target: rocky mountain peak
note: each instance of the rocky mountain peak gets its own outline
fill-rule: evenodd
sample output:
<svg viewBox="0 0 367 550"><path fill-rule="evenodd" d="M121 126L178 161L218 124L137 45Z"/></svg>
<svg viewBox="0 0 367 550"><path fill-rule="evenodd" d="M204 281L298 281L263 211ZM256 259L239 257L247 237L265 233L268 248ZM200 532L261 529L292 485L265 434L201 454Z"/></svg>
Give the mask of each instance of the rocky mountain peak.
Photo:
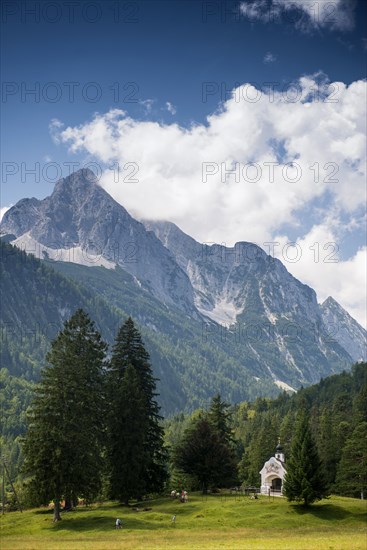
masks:
<svg viewBox="0 0 367 550"><path fill-rule="evenodd" d="M171 253L152 232L147 231L141 223L136 220L101 187L92 171L83 169L59 180L56 184L52 194L41 201L21 201L9 210L1 225L2 233L13 233L16 237L14 244L37 255L40 259L44 257L88 265L101 265L112 268L118 265L135 277L137 283L148 289L165 303L173 305L195 314L192 296L192 288L188 277L178 266Z"/></svg>
<svg viewBox="0 0 367 550"><path fill-rule="evenodd" d="M344 311L345 311L335 299L331 296L327 297L322 304L323 307L335 307Z"/></svg>
<svg viewBox="0 0 367 550"><path fill-rule="evenodd" d="M338 342L350 355L354 361L367 360L367 331L354 319L350 315L335 299L330 296L320 306L324 325L329 337Z"/></svg>

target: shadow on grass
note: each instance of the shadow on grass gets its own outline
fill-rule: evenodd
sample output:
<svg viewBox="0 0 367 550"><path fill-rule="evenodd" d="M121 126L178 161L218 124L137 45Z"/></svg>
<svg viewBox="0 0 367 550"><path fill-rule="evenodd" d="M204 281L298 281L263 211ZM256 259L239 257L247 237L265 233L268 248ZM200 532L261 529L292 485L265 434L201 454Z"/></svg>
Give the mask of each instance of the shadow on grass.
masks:
<svg viewBox="0 0 367 550"><path fill-rule="evenodd" d="M333 504L323 504L306 506L299 504L295 504L291 506L294 511L300 515L305 515L309 514L320 519L330 521L341 520L355 515L355 513Z"/></svg>
<svg viewBox="0 0 367 550"><path fill-rule="evenodd" d="M115 531L115 524L116 518L111 515L111 517L101 516L93 516L93 518L83 517L85 518L76 518L69 521L64 519L53 526L58 531L66 531L89 532L93 531L102 532ZM162 529L162 526L168 528L172 525L171 520L171 516L162 517L162 521L149 521L148 518L145 522L142 517L129 516L125 519L123 515L119 516L122 522L122 527L121 531L128 530L155 530Z"/></svg>
<svg viewBox="0 0 367 550"><path fill-rule="evenodd" d="M92 508L80 509L76 512L62 513L62 521L52 525L58 531L77 531L81 532L92 531L105 532L115 529L115 521L118 516L122 522L122 530L126 529L143 530L155 530L165 528L175 527L172 523L171 519L174 514L181 518L192 514L196 510L195 506L188 503L181 505L175 502L167 509L155 509L154 507L148 511L140 510L138 513L129 507L117 506L109 507L104 515L95 515L97 510Z"/></svg>
<svg viewBox="0 0 367 550"><path fill-rule="evenodd" d="M95 510L95 506L79 506L70 510L66 511L61 509L61 513L63 516L67 514L67 516L77 513L91 512L91 511ZM53 515L54 511L53 508L45 508L43 509L39 509L34 511L35 516L36 515ZM99 505L99 509L103 509L104 507Z"/></svg>

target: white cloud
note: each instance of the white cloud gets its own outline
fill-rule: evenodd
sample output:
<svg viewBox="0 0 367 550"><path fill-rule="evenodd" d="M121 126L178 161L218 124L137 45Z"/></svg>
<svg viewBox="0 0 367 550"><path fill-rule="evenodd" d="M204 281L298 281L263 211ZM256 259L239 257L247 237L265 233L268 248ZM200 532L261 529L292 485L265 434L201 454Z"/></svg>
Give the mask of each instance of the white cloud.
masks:
<svg viewBox="0 0 367 550"><path fill-rule="evenodd" d="M56 144L60 144L60 133L64 125L61 121L56 118L53 118L50 123L49 126L49 130L51 137L52 141Z"/></svg>
<svg viewBox="0 0 367 550"><path fill-rule="evenodd" d="M154 99L148 99L144 100L139 100L139 104L144 108L145 112L145 114L150 114L152 111L153 103L154 105L155 101Z"/></svg>
<svg viewBox="0 0 367 550"><path fill-rule="evenodd" d="M269 6L267 0L254 0L250 2L246 1L240 3L240 10L243 15L252 21L265 19L268 15L268 11Z"/></svg>
<svg viewBox="0 0 367 550"><path fill-rule="evenodd" d="M263 62L267 64L272 63L273 63L277 60L277 56L274 54L270 52L267 52L264 57L263 60Z"/></svg>
<svg viewBox="0 0 367 550"><path fill-rule="evenodd" d="M293 24L299 29L306 31L313 29L327 28L336 31L350 31L354 28L355 22L355 0L335 0L331 3L330 0L319 0L316 2L309 0L270 0L269 2L265 0L246 0L240 3L240 11L242 15L252 21L258 20L265 23L284 21Z"/></svg>
<svg viewBox="0 0 367 550"><path fill-rule="evenodd" d="M264 93L247 84L234 90L230 99L223 103L220 110L208 117L207 123L185 128L172 124L135 120L122 111L114 110L106 114L98 114L90 121L78 127L69 127L59 133L58 139L68 144L72 152L83 151L107 165L118 162L120 167L120 178L116 183L116 172L106 169L100 184L134 215L141 218L164 219L177 223L184 231L200 241L226 242L228 246L241 239L261 244L278 238L287 239L280 226L307 227L299 233L299 241L313 239L309 224L320 225L320 221L307 222L311 205L328 201L328 210L335 214L328 227L343 216L343 224L351 223L366 201L365 172L366 151L365 142L366 98L366 81L357 81L348 86L341 82L327 83L318 77L303 76L287 94L279 91ZM342 305L351 304L353 311L357 311L360 289L353 278L346 276L339 282L332 274L352 265L352 259L333 268L323 262L318 265L313 285L323 298L327 282L331 281L329 295L336 287L337 298L343 297ZM301 261L295 269L304 269L296 273L301 280L311 276L314 264L307 270ZM129 177L133 168L127 163L135 163L138 171L133 178ZM325 232L320 247L330 241L331 236ZM225 170L236 171L225 180Z"/></svg>
<svg viewBox="0 0 367 550"><path fill-rule="evenodd" d="M170 102L168 100L166 103L166 107L169 112L173 115L175 115L177 111L176 107Z"/></svg>
<svg viewBox="0 0 367 550"><path fill-rule="evenodd" d="M286 236L279 236L274 238L279 244L275 249L277 257L284 262L288 270L296 277L316 290L320 302L324 301L330 294L356 319L365 327L367 326L366 308L367 298L366 290L367 286L366 274L367 258L367 247L362 247L352 256L343 262L339 256L339 241L340 229L337 221L330 218L321 224L313 226L307 234L297 240L298 250L287 247L289 240ZM287 251L290 258L299 260L294 262L286 260Z"/></svg>
<svg viewBox="0 0 367 550"><path fill-rule="evenodd" d="M318 0L316 3L309 0L274 0L274 2L280 5L283 9L288 11L295 8L307 15L308 19L299 25L306 25L310 24L316 28L327 27L332 30L351 31L354 26L354 14L355 4L354 0L335 0L331 3L330 0Z"/></svg>
<svg viewBox="0 0 367 550"><path fill-rule="evenodd" d="M0 223L5 213L10 209L12 205L8 206L2 207L0 207Z"/></svg>

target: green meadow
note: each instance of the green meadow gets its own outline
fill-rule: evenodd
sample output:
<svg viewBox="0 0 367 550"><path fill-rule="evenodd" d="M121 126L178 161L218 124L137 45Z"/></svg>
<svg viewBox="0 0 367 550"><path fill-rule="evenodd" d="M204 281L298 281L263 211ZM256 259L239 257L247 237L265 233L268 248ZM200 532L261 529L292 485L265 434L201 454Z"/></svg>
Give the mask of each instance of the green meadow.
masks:
<svg viewBox="0 0 367 550"><path fill-rule="evenodd" d="M136 511L111 503L79 508L73 512L63 513L62 522L52 524L52 512L45 509L37 509L7 513L1 519L1 550L67 550L82 549L111 550L121 548L130 550L167 548L172 549L262 549L302 550L306 549L331 550L366 550L367 544L366 513L366 501L337 497L324 500L306 509L302 505L289 504L285 499L262 497L255 501L246 496L224 495L205 495L191 495L188 504L162 497L139 506L152 509ZM118 516L124 524L121 530L115 530L115 521ZM172 522L172 515L176 515L176 523Z"/></svg>

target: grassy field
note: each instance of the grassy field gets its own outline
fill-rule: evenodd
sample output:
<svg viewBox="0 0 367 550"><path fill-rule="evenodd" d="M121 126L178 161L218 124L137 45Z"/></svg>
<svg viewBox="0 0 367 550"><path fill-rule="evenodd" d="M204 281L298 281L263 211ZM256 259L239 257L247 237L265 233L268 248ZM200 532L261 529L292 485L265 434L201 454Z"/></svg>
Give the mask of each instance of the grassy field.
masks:
<svg viewBox="0 0 367 550"><path fill-rule="evenodd" d="M243 496L212 495L205 497L197 494L190 496L190 502L183 504L165 497L146 504L151 510L138 512L109 503L99 506L85 507L63 514L63 520L57 524L52 524L52 513L44 509L7 513L1 519L1 550L73 550L81 549L112 550L120 548L131 550L172 549L215 550L219 549L304 550L310 549L325 550L367 550L366 501L334 497L316 504L308 509L287 503L286 499L261 497L256 501ZM122 530L115 530L114 526L116 517L122 518L123 526ZM177 516L176 525L171 522L173 513Z"/></svg>

